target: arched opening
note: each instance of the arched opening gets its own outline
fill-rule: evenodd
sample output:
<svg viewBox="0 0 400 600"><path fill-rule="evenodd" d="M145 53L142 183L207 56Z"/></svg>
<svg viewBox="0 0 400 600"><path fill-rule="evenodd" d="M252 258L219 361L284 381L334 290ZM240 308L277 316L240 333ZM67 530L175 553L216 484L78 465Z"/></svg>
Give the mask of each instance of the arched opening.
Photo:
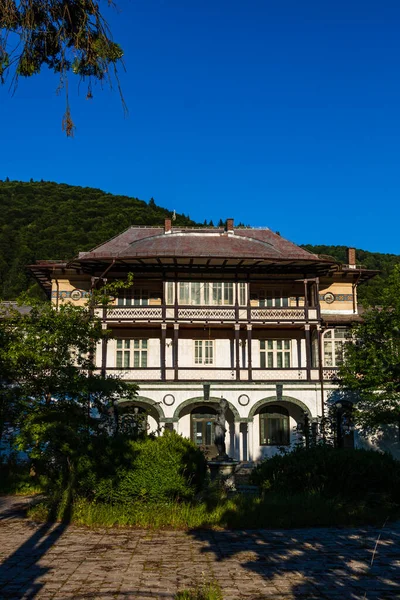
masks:
<svg viewBox="0 0 400 600"><path fill-rule="evenodd" d="M268 405L260 410L259 416L260 438L260 445L265 446L285 446L290 444L290 429L289 412L285 407L277 405Z"/></svg>
<svg viewBox="0 0 400 600"><path fill-rule="evenodd" d="M217 451L214 441L214 423L218 406L220 401L219 397L211 397L208 401L201 397L194 397L183 402L175 409L174 418L178 419L177 430L182 436L192 439L197 446L205 446L204 450L207 458L211 458L217 455ZM225 440L227 453L230 457L235 458L237 453L236 449L235 426L235 422L239 422L239 414L236 408L232 404L228 402L226 413L226 433ZM200 443L200 439L207 443ZM207 444L210 440L211 434L211 444ZM197 424L203 421L203 425ZM197 433L202 434L197 437ZM212 424L207 425L208 421Z"/></svg>
<svg viewBox="0 0 400 600"><path fill-rule="evenodd" d="M122 408L118 411L118 432L134 439L138 439L146 435L150 426L147 412L142 406L129 405Z"/></svg>
<svg viewBox="0 0 400 600"><path fill-rule="evenodd" d="M249 416L253 421L249 425L249 437L248 441L249 449L248 453L252 460L260 460L267 457L271 457L278 452L280 447L289 447L302 442L302 427L304 423L305 415L311 417L310 409L300 400L287 396L283 396L282 399L272 398L266 398L256 403L250 411Z"/></svg>
<svg viewBox="0 0 400 600"><path fill-rule="evenodd" d="M160 434L160 414L157 406L155 406L144 400L135 398L135 400L118 402L117 406L118 416L118 423L119 431L134 438L144 434Z"/></svg>
<svg viewBox="0 0 400 600"><path fill-rule="evenodd" d="M216 411L213 407L209 406L201 406L194 408L191 412L191 439L205 454L207 458L211 458L217 455L217 449L214 443L215 431L214 425L216 416Z"/></svg>

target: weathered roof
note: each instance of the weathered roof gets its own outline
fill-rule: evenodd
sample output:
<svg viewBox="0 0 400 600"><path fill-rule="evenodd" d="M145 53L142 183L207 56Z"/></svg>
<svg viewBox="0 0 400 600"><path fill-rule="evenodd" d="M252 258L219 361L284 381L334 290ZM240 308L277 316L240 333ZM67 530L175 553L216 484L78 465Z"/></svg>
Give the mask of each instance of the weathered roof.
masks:
<svg viewBox="0 0 400 600"><path fill-rule="evenodd" d="M131 227L119 235L88 252L81 252L75 261L79 262L92 261L98 259L120 259L158 257L168 256L177 258L210 257L229 259L249 258L276 261L294 260L332 263L332 260L322 259L308 251L299 247L268 229L239 229L228 233L223 229L211 228L213 229L173 228L170 233L165 233L163 228L158 227L148 228Z"/></svg>

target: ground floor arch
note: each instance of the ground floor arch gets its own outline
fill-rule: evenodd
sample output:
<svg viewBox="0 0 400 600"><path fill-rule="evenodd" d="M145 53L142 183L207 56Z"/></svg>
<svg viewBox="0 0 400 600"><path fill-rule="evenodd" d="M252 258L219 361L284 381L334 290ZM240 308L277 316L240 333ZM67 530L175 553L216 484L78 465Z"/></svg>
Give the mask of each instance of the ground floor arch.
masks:
<svg viewBox="0 0 400 600"><path fill-rule="evenodd" d="M262 399L253 405L249 413L249 425L251 429L248 442L251 459L256 461L276 454L281 448L288 449L293 448L296 444L303 443L304 426L306 421L312 416L308 407L298 399L286 396L279 398L275 396Z"/></svg>
<svg viewBox="0 0 400 600"><path fill-rule="evenodd" d="M202 397L193 397L181 403L175 411L174 418L177 422L175 427L180 434L193 440L196 445L202 448L208 458L212 458L217 455L217 451L214 441L214 423L217 410L221 399L217 397L210 397L207 401ZM238 458L238 443L237 438L239 434L238 430L239 424L239 415L238 410L228 401L226 413L226 435L225 439L227 454L233 458Z"/></svg>
<svg viewBox="0 0 400 600"><path fill-rule="evenodd" d="M144 431L158 435L161 433L161 425L164 418L164 413L160 405L152 399L142 396L137 396L132 399L126 400L121 400L117 402L117 412L120 431L131 432L133 436Z"/></svg>

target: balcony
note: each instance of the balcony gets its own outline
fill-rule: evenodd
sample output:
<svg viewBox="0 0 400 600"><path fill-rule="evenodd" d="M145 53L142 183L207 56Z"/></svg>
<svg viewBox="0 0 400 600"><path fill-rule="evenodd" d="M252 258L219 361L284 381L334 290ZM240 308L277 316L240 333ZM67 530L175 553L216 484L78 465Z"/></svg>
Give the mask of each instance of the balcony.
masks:
<svg viewBox="0 0 400 600"><path fill-rule="evenodd" d="M210 381L237 381L236 376L236 369L232 368L204 367L184 367L178 369L178 379L175 378L175 369L168 366L165 370L165 381L191 381L195 382ZM304 382L308 381L307 376L307 369L303 367L296 368L280 369L269 369L253 368L251 372L251 382L280 382L285 381L290 382L299 381ZM126 380L158 382L163 380L163 369L150 367L148 368L131 368L127 369L113 368L107 368L108 375L116 375ZM337 373L337 369L323 368L323 380L334 382ZM318 382L320 379L320 374L318 369L314 368L310 370L310 377L309 381ZM247 368L240 368L240 381L245 382L249 381L249 372Z"/></svg>
<svg viewBox="0 0 400 600"><path fill-rule="evenodd" d="M160 322L165 321L187 323L233 323L237 322L266 323L301 323L306 321L307 311L306 307L262 307L206 306L179 306L174 307L165 305L151 306L116 306L105 309L97 308L94 315L103 319L105 310L105 320L109 322ZM308 308L308 320L317 320L317 310L314 308Z"/></svg>

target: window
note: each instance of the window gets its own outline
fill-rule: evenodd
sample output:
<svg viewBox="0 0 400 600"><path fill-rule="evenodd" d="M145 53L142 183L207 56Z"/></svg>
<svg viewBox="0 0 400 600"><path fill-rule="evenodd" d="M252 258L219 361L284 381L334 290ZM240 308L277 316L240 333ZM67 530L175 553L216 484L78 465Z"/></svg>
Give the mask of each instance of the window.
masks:
<svg viewBox="0 0 400 600"><path fill-rule="evenodd" d="M288 410L278 405L272 405L264 408L260 411L259 420L260 418L260 445L272 445L281 446L290 444L289 415Z"/></svg>
<svg viewBox="0 0 400 600"><path fill-rule="evenodd" d="M233 282L209 282L195 281L193 282L178 282L178 299L180 305L234 305L234 286ZM173 304L173 283L168 281L166 290L167 298L167 304ZM240 284L240 303L245 304L245 284Z"/></svg>
<svg viewBox="0 0 400 600"><path fill-rule="evenodd" d="M241 306L245 306L246 304L246 284L242 282L241 281L238 285L239 299L239 305Z"/></svg>
<svg viewBox="0 0 400 600"><path fill-rule="evenodd" d="M123 340L119 339L117 341L116 364L117 368L130 368L130 350L131 340Z"/></svg>
<svg viewBox="0 0 400 600"><path fill-rule="evenodd" d="M166 287L166 304L170 305L174 303L174 282L167 282Z"/></svg>
<svg viewBox="0 0 400 600"><path fill-rule="evenodd" d="M135 368L147 367L148 339L117 339L116 364L116 368L128 368L132 366Z"/></svg>
<svg viewBox="0 0 400 600"><path fill-rule="evenodd" d="M288 296L284 294L281 290L265 290L259 290L259 307L289 307L289 300Z"/></svg>
<svg viewBox="0 0 400 600"><path fill-rule="evenodd" d="M149 304L149 291L141 288L136 288L122 297L118 297L117 302L117 306L141 306L139 305L146 306Z"/></svg>
<svg viewBox="0 0 400 600"><path fill-rule="evenodd" d="M206 365L210 365L214 364L214 340L195 340L195 344L194 349L195 350L194 357L194 361L197 366L201 364Z"/></svg>
<svg viewBox="0 0 400 600"><path fill-rule="evenodd" d="M203 448L209 452L214 444L214 439L215 435L214 432L215 412L213 408L204 406L195 409L191 414L192 428L192 439L195 444L200 447Z"/></svg>
<svg viewBox="0 0 400 600"><path fill-rule="evenodd" d="M260 340L260 368L290 368L291 364L291 340Z"/></svg>
<svg viewBox="0 0 400 600"><path fill-rule="evenodd" d="M343 327L325 331L323 334L323 363L324 367L337 367L341 365L343 361L344 344L348 343L351 335L349 330Z"/></svg>

